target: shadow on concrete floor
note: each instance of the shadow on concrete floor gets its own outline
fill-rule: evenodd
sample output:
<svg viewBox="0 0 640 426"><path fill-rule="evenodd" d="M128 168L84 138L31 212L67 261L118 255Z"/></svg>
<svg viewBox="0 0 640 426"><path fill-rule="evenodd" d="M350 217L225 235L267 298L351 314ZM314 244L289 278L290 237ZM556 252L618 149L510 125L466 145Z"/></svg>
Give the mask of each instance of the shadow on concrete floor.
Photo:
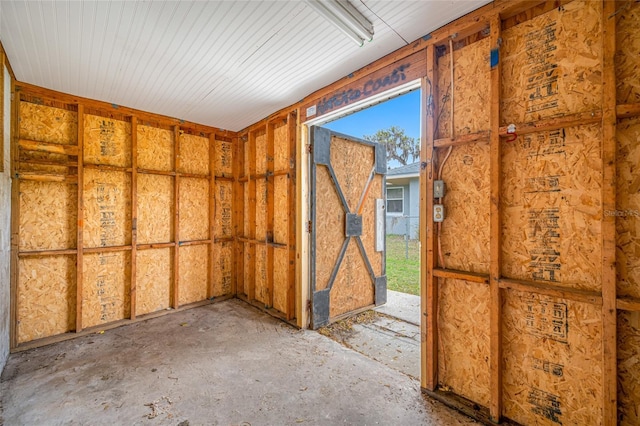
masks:
<svg viewBox="0 0 640 426"><path fill-rule="evenodd" d="M189 425L402 425L466 425L474 422L439 403L423 397L417 381L313 331L297 330L236 299L176 313L111 330L11 355L0 382L0 423L33 425L66 424L112 425L117 424Z"/></svg>

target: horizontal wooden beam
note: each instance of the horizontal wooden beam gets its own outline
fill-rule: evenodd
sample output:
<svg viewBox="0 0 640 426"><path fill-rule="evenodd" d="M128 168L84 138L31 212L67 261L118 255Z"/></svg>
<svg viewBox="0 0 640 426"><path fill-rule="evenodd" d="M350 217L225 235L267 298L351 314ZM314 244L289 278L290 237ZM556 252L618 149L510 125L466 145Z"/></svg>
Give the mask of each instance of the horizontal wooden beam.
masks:
<svg viewBox="0 0 640 426"><path fill-rule="evenodd" d="M147 174L161 175L168 176L175 176L176 174L175 172L171 171L163 171L148 169L142 169L138 168L137 171L138 173Z"/></svg>
<svg viewBox="0 0 640 426"><path fill-rule="evenodd" d="M158 249L163 248L170 248L175 246L175 242L168 242L166 243L162 243L142 244L138 244L136 247L137 250Z"/></svg>
<svg viewBox="0 0 640 426"><path fill-rule="evenodd" d="M50 250L44 250L22 251L18 252L18 257L34 257L44 256L67 255L77 255L77 249L52 249Z"/></svg>
<svg viewBox="0 0 640 426"><path fill-rule="evenodd" d="M52 143L43 142L25 139L19 139L18 144L19 148L24 150L31 151L43 152L74 156L78 156L78 147L74 145L68 145Z"/></svg>
<svg viewBox="0 0 640 426"><path fill-rule="evenodd" d="M489 143L490 133L491 131L487 130L469 134L457 136L453 138L443 138L434 140L434 148L442 148L446 147L463 145L476 142L485 142Z"/></svg>
<svg viewBox="0 0 640 426"><path fill-rule="evenodd" d="M516 126L516 134L521 135L543 131L556 130L562 128L601 122L602 120L602 110L595 110L592 111L545 119L534 122L518 123L514 123ZM507 131L508 126L503 126L499 128L499 136L507 136L511 135Z"/></svg>
<svg viewBox="0 0 640 426"><path fill-rule="evenodd" d="M511 289L525 292L529 292L581 302L601 306L603 302L602 295L600 292L564 287L558 286L557 283L547 282L540 282L507 278L500 278L499 283L500 288L507 289Z"/></svg>
<svg viewBox="0 0 640 426"><path fill-rule="evenodd" d="M622 297L617 299L616 304L617 309L620 310L640 312L640 298L634 298Z"/></svg>
<svg viewBox="0 0 640 426"><path fill-rule="evenodd" d="M210 244L211 242L210 238L205 240L198 240L184 241L180 241L179 244L180 247L190 246L199 245Z"/></svg>
<svg viewBox="0 0 640 426"><path fill-rule="evenodd" d="M624 104L616 106L616 112L617 118L628 118L633 117L640 116L640 102L635 104Z"/></svg>
<svg viewBox="0 0 640 426"><path fill-rule="evenodd" d="M88 163L84 163L84 168L87 169L91 169L105 171L112 171L130 173L132 172L132 168L128 167L115 166L109 165L98 164Z"/></svg>
<svg viewBox="0 0 640 426"><path fill-rule="evenodd" d="M132 250L132 246L128 245L129 246L124 245L126 246L120 246L98 247L94 247L81 249L83 253L100 253L113 252L126 251L130 251Z"/></svg>
<svg viewBox="0 0 640 426"><path fill-rule="evenodd" d="M59 161L52 160L36 159L20 158L22 159L18 159L20 166L30 164L42 165L60 167L77 167L78 163L74 161L69 161L65 160Z"/></svg>
<svg viewBox="0 0 640 426"><path fill-rule="evenodd" d="M434 276L440 278L458 279L473 282L485 284L489 284L489 274L470 272L463 271L450 269L434 268L433 273Z"/></svg>
<svg viewBox="0 0 640 426"><path fill-rule="evenodd" d="M32 172L19 172L16 177L19 179L42 182L61 182L71 184L77 184L78 179L76 175L61 175L51 174Z"/></svg>

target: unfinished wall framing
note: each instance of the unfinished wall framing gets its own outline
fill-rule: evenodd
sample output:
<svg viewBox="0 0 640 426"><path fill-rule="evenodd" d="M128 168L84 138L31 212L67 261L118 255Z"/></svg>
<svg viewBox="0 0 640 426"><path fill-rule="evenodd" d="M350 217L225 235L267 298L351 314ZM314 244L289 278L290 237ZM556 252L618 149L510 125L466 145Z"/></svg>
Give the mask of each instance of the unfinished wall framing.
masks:
<svg viewBox="0 0 640 426"><path fill-rule="evenodd" d="M640 395L638 377L638 280L637 195L640 184L637 176L640 103L637 94L639 22L640 4L632 1L597 2L577 1L493 6L478 14L481 19L451 23L450 38L443 35L428 50L434 65L427 70L427 99L434 99L428 110L426 141L434 159L424 175L428 202L433 179L443 178L448 186L443 202L448 216L442 225L433 224L429 211L422 210L434 232L424 234L427 249L426 294L430 296L426 314L432 318L425 340L423 385L430 393L480 418L495 420L506 417L522 424L636 424L639 419ZM515 134L509 134L509 124L515 124Z"/></svg>
<svg viewBox="0 0 640 426"><path fill-rule="evenodd" d="M292 110L264 120L252 126L240 136L237 156L241 161L236 162L239 183L236 197L242 205L237 209L238 229L240 235L238 239L236 273L238 280L237 296L255 305L282 319L295 323L296 315L296 172L296 110Z"/></svg>
<svg viewBox="0 0 640 426"><path fill-rule="evenodd" d="M78 100L69 96L22 84L16 89L20 99L16 106L19 124L14 149L14 180L19 198L14 205L16 254L19 263L15 275L13 348L34 346L66 337L67 333L109 327L140 318L235 295L234 177L235 134L150 114L88 100Z"/></svg>

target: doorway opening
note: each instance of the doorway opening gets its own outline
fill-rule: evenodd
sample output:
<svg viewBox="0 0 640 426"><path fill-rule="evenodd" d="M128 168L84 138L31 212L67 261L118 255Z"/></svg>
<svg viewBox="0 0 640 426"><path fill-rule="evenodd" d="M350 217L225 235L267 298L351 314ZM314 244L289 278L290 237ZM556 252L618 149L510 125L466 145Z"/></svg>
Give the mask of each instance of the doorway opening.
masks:
<svg viewBox="0 0 640 426"><path fill-rule="evenodd" d="M386 303L371 309L352 313L356 316L345 315L343 320L331 325L322 332L366 355L380 361L416 378L420 378L420 248L419 233L420 190L421 93L419 80L413 84L389 93L364 105L335 113L306 125L321 126L330 131L382 145L386 161L385 179L381 193L384 218L384 267L386 279ZM313 158L310 163L310 170L314 169Z"/></svg>

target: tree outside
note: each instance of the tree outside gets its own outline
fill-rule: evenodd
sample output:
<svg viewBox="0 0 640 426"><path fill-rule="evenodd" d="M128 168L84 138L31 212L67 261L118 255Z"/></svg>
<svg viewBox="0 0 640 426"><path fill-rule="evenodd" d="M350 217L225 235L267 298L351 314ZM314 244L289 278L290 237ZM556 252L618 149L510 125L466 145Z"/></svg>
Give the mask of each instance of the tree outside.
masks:
<svg viewBox="0 0 640 426"><path fill-rule="evenodd" d="M396 161L403 166L416 161L420 158L420 142L418 138L414 138L406 135L405 130L396 126L392 126L387 129L379 130L373 135L365 135L363 138L368 141L379 143L385 145L387 156L387 164Z"/></svg>

